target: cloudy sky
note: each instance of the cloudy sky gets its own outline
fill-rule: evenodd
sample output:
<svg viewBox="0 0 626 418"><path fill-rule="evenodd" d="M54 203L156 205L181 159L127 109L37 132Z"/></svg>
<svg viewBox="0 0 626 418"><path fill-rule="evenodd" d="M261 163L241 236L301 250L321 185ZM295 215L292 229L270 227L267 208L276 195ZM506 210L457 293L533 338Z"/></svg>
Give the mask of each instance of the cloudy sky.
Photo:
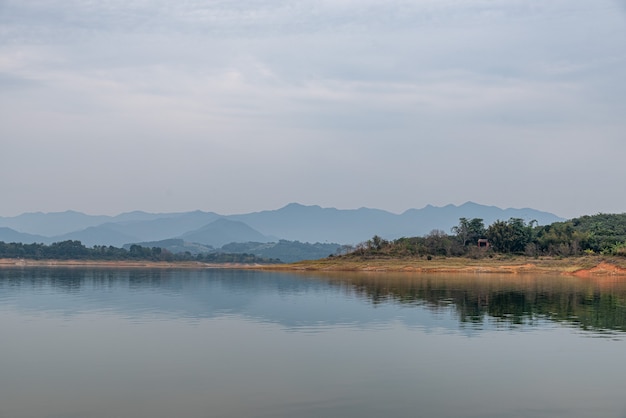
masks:
<svg viewBox="0 0 626 418"><path fill-rule="evenodd" d="M626 0L155 0L0 0L0 217L31 211L59 211L72 209L94 214L116 214L128 210L165 211L209 210L227 214L279 208L290 202L342 208L375 207L398 213L410 208L470 201L502 207L531 207L570 217L586 214L626 212Z"/></svg>

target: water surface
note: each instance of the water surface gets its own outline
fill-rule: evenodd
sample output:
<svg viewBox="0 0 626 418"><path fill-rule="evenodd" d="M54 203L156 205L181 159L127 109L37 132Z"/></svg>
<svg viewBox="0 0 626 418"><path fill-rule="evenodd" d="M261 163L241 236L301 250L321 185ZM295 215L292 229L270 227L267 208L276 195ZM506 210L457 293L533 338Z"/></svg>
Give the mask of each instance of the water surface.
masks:
<svg viewBox="0 0 626 418"><path fill-rule="evenodd" d="M626 283L622 280L516 276L439 276L379 274L340 274L314 275L223 270L6 269L0 270L0 417L330 417L626 417L623 379L626 374Z"/></svg>

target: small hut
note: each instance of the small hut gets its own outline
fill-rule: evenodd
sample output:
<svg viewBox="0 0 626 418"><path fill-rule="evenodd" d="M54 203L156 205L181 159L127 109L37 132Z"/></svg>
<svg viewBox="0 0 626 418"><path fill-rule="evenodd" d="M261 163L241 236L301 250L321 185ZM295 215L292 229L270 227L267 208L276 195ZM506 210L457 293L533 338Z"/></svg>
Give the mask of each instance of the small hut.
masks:
<svg viewBox="0 0 626 418"><path fill-rule="evenodd" d="M478 239L477 244L479 249L488 249L490 245L488 240L486 239Z"/></svg>

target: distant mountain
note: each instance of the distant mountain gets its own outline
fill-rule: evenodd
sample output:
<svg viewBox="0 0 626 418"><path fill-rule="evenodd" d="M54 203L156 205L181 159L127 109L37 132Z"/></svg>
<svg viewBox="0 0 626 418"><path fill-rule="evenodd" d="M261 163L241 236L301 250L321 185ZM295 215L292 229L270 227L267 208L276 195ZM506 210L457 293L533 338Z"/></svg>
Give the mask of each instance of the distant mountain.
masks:
<svg viewBox="0 0 626 418"><path fill-rule="evenodd" d="M304 260L313 260L327 257L332 254L336 254L337 250L341 247L339 244L303 243L296 241L279 240L278 242L234 242L224 245L220 248L214 248L210 246L186 241L182 239L168 239L159 241L133 243L141 246L150 248L155 247L165 249L175 254L188 252L192 255L212 253L241 254L251 254L266 259L278 259L284 262L294 262ZM124 248L129 250L132 244L126 244Z"/></svg>
<svg viewBox="0 0 626 418"><path fill-rule="evenodd" d="M442 207L427 206L422 209L410 209L400 215L376 209L363 208L352 210L341 210L316 206L305 206L293 203L277 210L230 216L227 219L235 219L244 222L264 234L272 234L288 240L298 240L306 242L327 242L356 243L364 241L377 234L387 239L393 239L405 236L424 236L434 229L439 229L449 233L451 228L458 224L459 217L482 218L487 226L497 220L507 220L512 217L519 217L527 221L536 220L542 225L564 220L556 215L531 209L505 209L468 202L460 206L450 205Z"/></svg>
<svg viewBox="0 0 626 418"><path fill-rule="evenodd" d="M49 244L50 242L48 237L19 232L13 229L5 227L0 227L0 241L7 243L13 243L11 242L28 244L37 243L42 243Z"/></svg>
<svg viewBox="0 0 626 418"><path fill-rule="evenodd" d="M406 229L415 232L410 235L422 236L428 233L434 229L440 229L449 234L452 227L458 225L459 218L464 217L469 219L474 218L482 218L486 227L498 220L507 220L511 218L520 218L528 222L536 220L539 225L545 225L565 220L553 214L528 208L518 209L511 208L507 209L503 209L493 206L487 206L478 204L471 202L467 202L459 206L451 205L447 205L443 207L437 207L429 205L421 209L410 209L400 215L403 225L413 225L413 228ZM401 232L395 230L393 235L397 235Z"/></svg>
<svg viewBox="0 0 626 418"><path fill-rule="evenodd" d="M247 242L251 241L262 242L268 242L272 239L264 235L242 222L231 220L224 218L220 218L201 228L179 236L186 241L198 243L215 247L220 247L226 244L234 242Z"/></svg>
<svg viewBox="0 0 626 418"><path fill-rule="evenodd" d="M110 222L119 223L134 222L149 221L158 219L171 218L178 217L186 214L186 212L176 213L152 213L141 211L131 211L133 212L128 212L117 215L110 218Z"/></svg>
<svg viewBox="0 0 626 418"><path fill-rule="evenodd" d="M21 232L32 234L47 236L55 236L101 224L112 218L108 216L95 216L73 211L64 211L66 212L46 213L37 212L35 213L26 213L13 217L0 218L0 226L5 226Z"/></svg>
<svg viewBox="0 0 626 418"><path fill-rule="evenodd" d="M14 233L26 233L34 236L23 236L23 242L39 242L48 243L70 239L79 240L86 245L120 245L136 242L153 242L175 238L218 248L232 242L276 242L280 240L307 242L353 244L365 241L376 234L388 240L406 236L422 236L437 228L449 234L452 227L458 224L459 218L482 218L487 226L498 220L507 220L513 217L527 221L535 220L542 225L564 220L556 215L528 208L522 209L505 209L468 202L460 206L450 205L439 207L429 205L421 209L410 209L401 214L395 214L382 210L365 208L346 210L309 206L293 203L277 210L270 210L238 215L223 216L216 213L197 211L192 212L155 214L137 211L125 213L115 216L94 216L72 211L53 213L29 213L9 218L0 218L0 226L12 229Z"/></svg>
<svg viewBox="0 0 626 418"><path fill-rule="evenodd" d="M102 245L120 247L127 243L138 241L137 237L119 231L107 225L91 227L78 231L53 237L52 240L56 242L71 240L77 240L87 247L91 247L95 245Z"/></svg>
<svg viewBox="0 0 626 418"><path fill-rule="evenodd" d="M322 208L318 206L308 206L292 203L278 210L257 212L249 214L228 216L229 219L234 219L244 222L264 234L271 234L287 240L310 242L327 242L356 243L367 239L376 234L382 235L390 226L394 227L398 220L397 215L381 210L364 208L353 210L341 210L333 208Z"/></svg>
<svg viewBox="0 0 626 418"><path fill-rule="evenodd" d="M289 263L305 260L314 260L327 257L330 255L334 255L341 246L339 244L305 243L294 241L281 240L277 242L265 243L254 242L242 243L233 243L225 245L217 251L232 253L245 253L268 259L278 259L284 262Z"/></svg>
<svg viewBox="0 0 626 418"><path fill-rule="evenodd" d="M89 215L79 212L69 210L64 212L41 213L43 212L26 213L13 217L0 217L0 227L8 227L21 232L51 237L66 234L73 232L100 225L107 222L117 223L122 222L133 222L167 218L181 215L176 213L166 214L155 214L139 211L123 213L116 216L96 215Z"/></svg>
<svg viewBox="0 0 626 418"><path fill-rule="evenodd" d="M0 218L0 225L6 224L15 226L12 230L17 233L26 233L21 242L27 243L34 242L50 243L67 240L79 240L87 246L100 245L106 245L121 246L129 242L161 240L179 236L186 232L195 230L220 217L217 213L196 211L184 213L154 214L139 211L124 213L113 217L107 216L94 216L72 211L53 213L29 213L10 218ZM7 240L10 235L6 233ZM37 233L33 231L42 231Z"/></svg>
<svg viewBox="0 0 626 418"><path fill-rule="evenodd" d="M110 222L107 224L108 228L137 237L140 241L158 241L180 236L188 232L194 231L222 217L216 213L210 212L195 211L193 212L182 213L167 217L163 217L147 220L139 220L124 222Z"/></svg>

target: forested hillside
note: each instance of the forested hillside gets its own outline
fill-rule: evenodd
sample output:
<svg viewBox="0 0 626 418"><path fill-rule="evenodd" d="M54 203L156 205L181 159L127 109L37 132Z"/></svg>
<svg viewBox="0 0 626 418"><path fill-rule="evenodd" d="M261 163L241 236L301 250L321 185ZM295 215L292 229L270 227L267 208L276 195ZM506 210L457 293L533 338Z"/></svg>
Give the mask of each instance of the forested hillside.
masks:
<svg viewBox="0 0 626 418"><path fill-rule="evenodd" d="M18 258L38 260L50 259L63 260L99 260L108 261L131 260L162 261L194 261L212 263L279 263L281 260L260 257L246 253L213 253L192 255L188 252L175 254L159 247L144 247L137 245L131 245L129 249L119 248L111 246L95 246L91 248L86 247L79 241L66 241L50 244L52 245L38 244L6 243L0 241L0 258Z"/></svg>
<svg viewBox="0 0 626 418"><path fill-rule="evenodd" d="M377 236L350 249L347 256L381 255L394 256L459 256L482 257L495 253L510 254L518 254L530 256L574 256L586 254L596 254L626 256L626 214L599 214L591 216L585 216L562 222L556 222L549 225L539 226L533 221L527 222L519 218L512 218L507 221L497 221L486 227L482 219L478 218L469 219L461 218L458 225L452 228L449 234L441 230L434 230L425 236L405 238L388 241Z"/></svg>

